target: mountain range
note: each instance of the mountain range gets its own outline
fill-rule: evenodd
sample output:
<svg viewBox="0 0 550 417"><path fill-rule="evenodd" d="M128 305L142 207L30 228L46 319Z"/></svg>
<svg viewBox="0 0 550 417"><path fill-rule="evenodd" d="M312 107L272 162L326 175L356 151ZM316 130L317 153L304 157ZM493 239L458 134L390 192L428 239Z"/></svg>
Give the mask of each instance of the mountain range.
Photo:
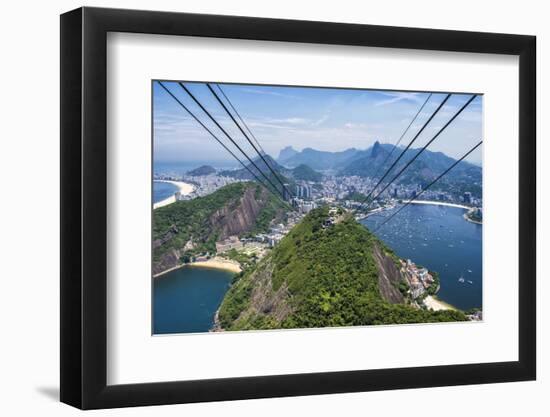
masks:
<svg viewBox="0 0 550 417"><path fill-rule="evenodd" d="M272 171L276 172L280 180L291 185L297 180L318 182L322 181L323 175L319 170L339 176L356 176L378 180L391 166L402 152L404 148L398 148L390 144L382 144L377 141L369 148L362 150L352 148L337 152L320 151L310 148L306 148L299 152L290 147L283 148L277 160L268 155L263 155L267 163L259 156L253 160L257 168L251 163L247 164L247 169L224 170L219 174L243 180L253 180L254 178L250 171L254 172L258 177L264 180L258 169L262 171L275 184L279 184ZM440 152L435 152L425 149L414 162L410 164L396 180L394 184L425 186L452 165L456 160ZM432 190L445 190L461 196L465 191L471 192L473 196L480 198L482 194L482 168L469 162L462 161L441 179L433 185ZM421 149L416 148L407 150L386 178L390 180L416 156Z"/></svg>
<svg viewBox="0 0 550 417"><path fill-rule="evenodd" d="M374 145L364 150L360 150L353 148L338 152L317 151L309 147L299 152L287 146L279 157L278 162L287 166L297 166L303 164L321 170L330 170L341 176L351 176L368 177L379 179L394 162L402 152L402 148L396 148L390 144L382 144L377 141ZM453 164L456 160L440 152L434 152L426 149L399 177L395 183L404 185L415 184L426 185ZM482 187L482 168L468 162L462 161L440 180L436 183L432 189L447 189L451 187L459 194L465 191L469 191L480 198ZM393 169L387 178L391 180L421 149L408 149Z"/></svg>
<svg viewBox="0 0 550 417"><path fill-rule="evenodd" d="M258 168L276 184L276 180L271 170L276 172L283 182L291 183L295 180L313 181L318 182L322 180L322 174L316 171L306 164L300 164L293 168L288 168L275 161L270 155L263 155L266 162L262 158L258 157L252 160L256 166L256 167L251 163L247 164L247 169L243 168L234 170L227 170L220 173L221 175L228 176L239 179L253 180L254 178L250 171L254 172L260 179L265 180L258 171Z"/></svg>
<svg viewBox="0 0 550 417"><path fill-rule="evenodd" d="M285 147L280 153L277 161L282 164L289 167L295 167L301 164L305 164L316 170L323 170L336 169L343 166L353 158L360 151L354 148L352 148L339 152L318 151L312 148L306 148L299 152L290 147Z"/></svg>

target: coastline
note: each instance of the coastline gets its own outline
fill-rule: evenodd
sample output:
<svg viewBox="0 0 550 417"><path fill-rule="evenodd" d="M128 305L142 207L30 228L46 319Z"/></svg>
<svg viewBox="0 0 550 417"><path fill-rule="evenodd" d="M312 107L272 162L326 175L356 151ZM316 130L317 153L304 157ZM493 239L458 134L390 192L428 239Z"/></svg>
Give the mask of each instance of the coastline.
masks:
<svg viewBox="0 0 550 417"><path fill-rule="evenodd" d="M215 257L204 261L197 261L187 264L194 267L200 267L218 269L224 270L235 273L239 273L242 272L242 268L238 262L224 258L219 257Z"/></svg>
<svg viewBox="0 0 550 417"><path fill-rule="evenodd" d="M447 310L458 310L455 307L439 299L434 295L434 296L431 295L427 295L424 299L424 303L428 309L430 309L434 311Z"/></svg>
<svg viewBox="0 0 550 417"><path fill-rule="evenodd" d="M172 184L178 188L178 192L182 195L187 195L193 192L195 188L195 186L191 184L184 182L180 181L162 180L154 180L154 182L162 182ZM153 210L173 203L177 201L175 193L167 198L158 202L153 204Z"/></svg>
<svg viewBox="0 0 550 417"><path fill-rule="evenodd" d="M475 224L482 225L483 223L479 221L474 220L468 217L468 213L464 213L466 214L463 214L463 218L467 221Z"/></svg>
<svg viewBox="0 0 550 417"><path fill-rule="evenodd" d="M468 214L473 208L469 206L462 205L453 203L448 203L435 201L425 200L421 200L419 201L412 201L411 204L417 204L436 205L452 207L461 208L465 210L467 210L467 212L463 214L463 218L467 221L476 224L481 225L484 223L468 218Z"/></svg>
<svg viewBox="0 0 550 417"><path fill-rule="evenodd" d="M204 268L218 269L223 270L234 273L240 273L242 270L240 265L235 261L230 260L216 256L216 257L209 259L205 261L200 261L190 262L185 264L181 264L174 267L168 269L152 276L156 278L166 274L167 273L180 269L186 266Z"/></svg>
<svg viewBox="0 0 550 417"><path fill-rule="evenodd" d="M410 204L422 204L435 205L452 207L461 208L466 210L470 210L472 208L471 207L459 204L453 203L449 203L437 201L427 200L415 200L410 202Z"/></svg>

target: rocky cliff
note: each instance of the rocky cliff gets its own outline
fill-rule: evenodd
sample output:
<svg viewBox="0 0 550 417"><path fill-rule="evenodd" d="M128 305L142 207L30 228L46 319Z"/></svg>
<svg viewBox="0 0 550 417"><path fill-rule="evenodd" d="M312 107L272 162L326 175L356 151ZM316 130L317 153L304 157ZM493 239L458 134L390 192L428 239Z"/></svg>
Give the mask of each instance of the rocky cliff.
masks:
<svg viewBox="0 0 550 417"><path fill-rule="evenodd" d="M266 231L272 221L280 218L284 215L285 209L282 203L264 188L254 183L237 183L226 186L207 196L187 201L179 201L173 204L154 210L153 227L153 275L179 265L183 262L189 261L192 257L207 253L212 254L216 251L215 243L230 236Z"/></svg>
<svg viewBox="0 0 550 417"><path fill-rule="evenodd" d="M212 229L218 231L218 237L220 241L232 235L240 235L252 231L255 227L260 212L266 207L266 203L269 199L268 192L264 188L260 194L255 187L250 187L245 189L237 204L224 205L209 216L209 221Z"/></svg>

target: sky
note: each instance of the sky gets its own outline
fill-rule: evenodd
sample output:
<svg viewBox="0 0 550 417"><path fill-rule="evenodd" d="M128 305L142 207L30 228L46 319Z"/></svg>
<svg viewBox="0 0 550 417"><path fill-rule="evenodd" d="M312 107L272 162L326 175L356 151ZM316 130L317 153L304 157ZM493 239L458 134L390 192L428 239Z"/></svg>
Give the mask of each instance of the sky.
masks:
<svg viewBox="0 0 550 417"><path fill-rule="evenodd" d="M366 149L376 142L395 144L424 104L423 110L402 139L399 145L406 146L443 100L447 94L436 93L410 92L305 87L287 87L255 85L219 84L266 152L276 159L283 147L290 146L299 151L308 147L325 151L341 151L349 148ZM234 158L155 81L153 87L153 110L154 162L210 162L215 165L233 164ZM438 151L457 159L482 139L482 96L478 96L427 149ZM204 83L184 82L191 92L251 158L258 155L224 110ZM412 148L419 148L426 144L472 95L466 94L453 94L414 143ZM164 85L221 140L239 156L244 158L224 134L177 83L163 81ZM480 147L466 160L481 165L482 152ZM215 84L210 84L220 97L225 100Z"/></svg>

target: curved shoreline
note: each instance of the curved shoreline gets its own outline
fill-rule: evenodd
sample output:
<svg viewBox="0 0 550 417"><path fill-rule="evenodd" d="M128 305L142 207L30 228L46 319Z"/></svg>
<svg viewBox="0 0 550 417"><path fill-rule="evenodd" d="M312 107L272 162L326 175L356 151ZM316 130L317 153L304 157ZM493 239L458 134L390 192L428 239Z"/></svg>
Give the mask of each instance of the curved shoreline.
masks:
<svg viewBox="0 0 550 417"><path fill-rule="evenodd" d="M172 184L178 188L178 192L182 195L187 195L191 193L195 190L195 186L192 184L180 181L162 180L154 180L154 182L160 182ZM165 199L153 204L153 210L173 203L177 201L176 198L176 192L169 197Z"/></svg>
<svg viewBox="0 0 550 417"><path fill-rule="evenodd" d="M475 208L473 207L467 206L454 203L448 203L435 201L425 200L421 200L417 201L412 201L411 204L435 205L453 207L457 208L461 208L467 211L467 212L463 214L463 218L467 221L476 224L481 225L484 223L469 218L468 215L469 212Z"/></svg>
<svg viewBox="0 0 550 417"><path fill-rule="evenodd" d="M481 225L484 223L473 220L468 217L468 213L476 207L473 207L455 203L451 203L429 200L415 200L410 202L410 204L427 205L435 205L451 207L462 209L466 211L462 215L463 219L471 223ZM449 310L462 311L462 310L443 300L434 295L429 295L423 300L427 308L435 311L444 310ZM361 216L359 220L364 220L371 214L375 214L374 211L365 216ZM386 210L382 208L377 210L376 213Z"/></svg>
<svg viewBox="0 0 550 417"><path fill-rule="evenodd" d="M410 204L416 204L435 205L444 206L460 208L467 210L470 210L472 207L454 203L449 203L437 201L427 200L415 200L410 202Z"/></svg>
<svg viewBox="0 0 550 417"><path fill-rule="evenodd" d="M424 303L428 309L430 309L434 311L449 310L458 310L457 308L446 302L438 298L434 295L427 295L424 300Z"/></svg>
<svg viewBox="0 0 550 417"><path fill-rule="evenodd" d="M153 279L159 277L175 270L177 270L187 266L192 267L207 268L223 270L233 273L240 273L242 270L240 265L235 261L230 260L223 258L218 257L214 257L205 261L198 261L181 264L163 271L157 274L153 275Z"/></svg>

